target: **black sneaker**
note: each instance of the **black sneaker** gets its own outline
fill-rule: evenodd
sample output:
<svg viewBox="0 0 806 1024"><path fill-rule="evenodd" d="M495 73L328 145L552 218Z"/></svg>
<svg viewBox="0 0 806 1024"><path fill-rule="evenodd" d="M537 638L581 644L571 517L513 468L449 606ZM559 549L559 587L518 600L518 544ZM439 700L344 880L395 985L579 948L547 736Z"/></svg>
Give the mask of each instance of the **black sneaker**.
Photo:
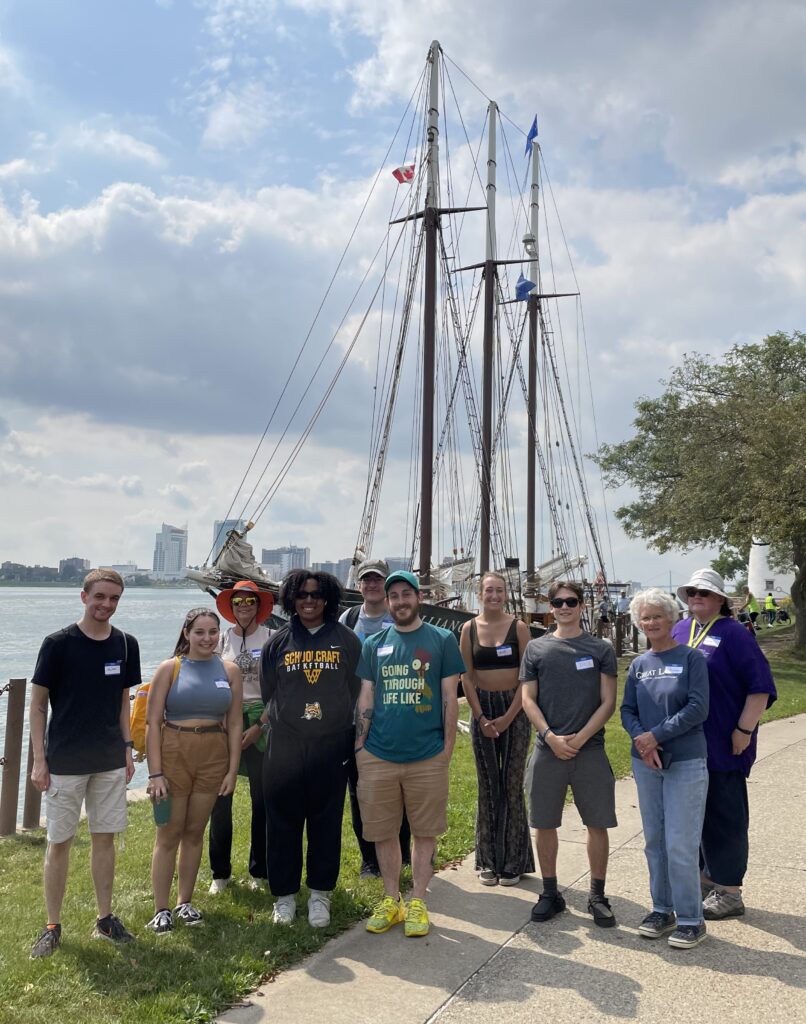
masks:
<svg viewBox="0 0 806 1024"><path fill-rule="evenodd" d="M654 911L645 917L638 927L639 934L650 939L656 939L661 937L669 932L674 930L676 926L676 918L674 912L666 913Z"/></svg>
<svg viewBox="0 0 806 1024"><path fill-rule="evenodd" d="M616 926L616 920L609 902L605 896L594 895L589 898L588 903L588 912L592 914L594 923L598 926L604 928L610 928Z"/></svg>
<svg viewBox="0 0 806 1024"><path fill-rule="evenodd" d="M359 876L360 880L367 880L381 877L380 871L378 865L366 862L362 862Z"/></svg>
<svg viewBox="0 0 806 1024"><path fill-rule="evenodd" d="M566 904L564 898L558 893L542 893L538 901L533 907L531 913L531 920L534 922L542 922L547 921L566 909Z"/></svg>
<svg viewBox="0 0 806 1024"><path fill-rule="evenodd" d="M117 916L111 914L102 919L97 919L90 938L111 941L117 943L125 943L133 941L134 937L125 927L122 922Z"/></svg>
<svg viewBox="0 0 806 1024"><path fill-rule="evenodd" d="M179 905L174 909L174 917L187 926L194 926L203 924L203 915L191 903L187 902Z"/></svg>
<svg viewBox="0 0 806 1024"><path fill-rule="evenodd" d="M158 936L166 935L173 931L174 927L172 912L166 908L157 911L153 918L149 921L146 927L151 930Z"/></svg>
<svg viewBox="0 0 806 1024"><path fill-rule="evenodd" d="M485 869L479 872L479 880L483 886L494 886L498 885L499 877L496 872L490 869Z"/></svg>
<svg viewBox="0 0 806 1024"><path fill-rule="evenodd" d="M52 955L61 944L62 931L60 923L51 928L45 928L38 937L31 951L30 956L31 959L46 957Z"/></svg>
<svg viewBox="0 0 806 1024"><path fill-rule="evenodd" d="M690 925L678 926L669 936L667 941L670 947L686 949L694 947L700 944L706 938L706 927L704 923L699 925Z"/></svg>

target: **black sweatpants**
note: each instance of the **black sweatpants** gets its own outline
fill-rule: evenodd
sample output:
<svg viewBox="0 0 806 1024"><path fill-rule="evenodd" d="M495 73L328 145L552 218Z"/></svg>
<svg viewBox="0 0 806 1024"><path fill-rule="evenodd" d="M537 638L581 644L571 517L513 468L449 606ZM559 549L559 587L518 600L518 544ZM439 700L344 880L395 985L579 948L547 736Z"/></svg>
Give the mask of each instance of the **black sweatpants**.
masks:
<svg viewBox="0 0 806 1024"><path fill-rule="evenodd" d="M717 772L709 770L709 783L702 834L700 854L701 868L711 881L726 886L741 886L747 869L749 848L748 836L749 826L749 808L746 777L742 771Z"/></svg>
<svg viewBox="0 0 806 1024"><path fill-rule="evenodd" d="M253 878L262 879L267 878L267 844L265 803L263 789L263 769L264 753L253 744L243 751L242 757L247 770L251 803L251 832L248 871ZM233 794L218 797L211 813L208 848L213 879L229 879L232 874L231 854L233 829L232 822L232 810Z"/></svg>
<svg viewBox="0 0 806 1024"><path fill-rule="evenodd" d="M265 798L268 839L268 875L270 888L275 897L293 894L299 890L302 874L303 828L307 830L306 884L312 889L330 891L335 887L340 867L342 822L350 754L354 745L353 729L335 735L307 738L275 725L270 732L264 763L263 785Z"/></svg>

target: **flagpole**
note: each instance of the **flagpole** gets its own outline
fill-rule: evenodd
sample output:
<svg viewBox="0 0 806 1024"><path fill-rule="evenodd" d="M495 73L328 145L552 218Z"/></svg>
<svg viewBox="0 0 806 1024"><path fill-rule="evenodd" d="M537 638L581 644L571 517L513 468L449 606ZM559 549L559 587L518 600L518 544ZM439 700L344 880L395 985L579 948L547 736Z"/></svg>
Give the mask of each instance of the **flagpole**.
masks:
<svg viewBox="0 0 806 1024"><path fill-rule="evenodd" d="M492 472L493 377L495 289L497 276L496 263L496 128L497 104L491 100L488 109L489 118L487 176L486 192L487 196L486 257L483 273L485 282L482 387L482 432L481 497L479 570L482 575L490 569L491 506L493 489Z"/></svg>
<svg viewBox="0 0 806 1024"><path fill-rule="evenodd" d="M537 427L536 420L537 370L537 343L540 284L538 239L539 217L539 147L536 137L531 142L531 158L530 229L533 240L533 257L530 267L530 279L535 285L528 299L529 342L528 355L528 385L527 404L529 440L527 448L527 520L526 543L526 580L532 580L535 572L536 464Z"/></svg>

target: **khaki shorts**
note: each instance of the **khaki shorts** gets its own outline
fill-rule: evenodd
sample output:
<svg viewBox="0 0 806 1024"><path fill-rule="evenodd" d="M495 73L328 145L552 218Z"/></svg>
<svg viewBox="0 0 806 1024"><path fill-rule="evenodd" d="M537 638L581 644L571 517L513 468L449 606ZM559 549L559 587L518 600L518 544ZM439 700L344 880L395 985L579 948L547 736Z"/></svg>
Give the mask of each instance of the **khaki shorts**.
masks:
<svg viewBox="0 0 806 1024"><path fill-rule="evenodd" d="M76 834L83 802L86 807L90 833L118 833L124 831L127 824L126 779L126 768L122 767L104 772L82 775L51 775L49 788L46 793L46 817L48 842L60 843L70 839Z"/></svg>
<svg viewBox="0 0 806 1024"><path fill-rule="evenodd" d="M449 759L444 750L432 758L405 763L385 761L362 749L357 752L358 782L357 790L363 825L363 839L374 842L398 837L405 808L413 837L438 837L448 830L446 816L449 787Z"/></svg>
<svg viewBox="0 0 806 1024"><path fill-rule="evenodd" d="M162 728L161 757L162 771L167 781L169 792L172 796L188 796L194 793L217 794L229 767L228 735L223 731L210 733L182 732L169 728Z"/></svg>

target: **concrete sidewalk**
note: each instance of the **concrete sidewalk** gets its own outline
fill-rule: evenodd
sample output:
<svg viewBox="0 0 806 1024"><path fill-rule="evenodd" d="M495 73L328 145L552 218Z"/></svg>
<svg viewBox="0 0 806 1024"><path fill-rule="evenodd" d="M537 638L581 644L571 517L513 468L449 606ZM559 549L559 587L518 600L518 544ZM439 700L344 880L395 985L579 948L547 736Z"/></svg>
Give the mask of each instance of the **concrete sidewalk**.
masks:
<svg viewBox="0 0 806 1024"><path fill-rule="evenodd" d="M514 888L483 888L474 875L472 858L434 878L428 903L433 929L426 940L404 939L402 927L377 937L366 932L362 922L327 944L322 950L220 1017L221 1024L256 1024L263 1021L369 1024L388 1021L398 1024L486 1024L506 1017L509 1024L543 1017L553 1023L629 1018L753 1023L806 1021L806 715L763 726L759 738L759 758L750 780L751 822L751 864L745 889L746 917L710 924L707 942L691 951L671 950L664 940L649 942L638 935L635 927L648 910L648 882L635 788L631 778L617 782L618 828L612 831L608 891L620 926L611 930L596 929L585 910L588 882L584 832L574 808L568 808L561 835L559 874L569 910L544 925L530 924L529 914L540 885L535 875Z"/></svg>

